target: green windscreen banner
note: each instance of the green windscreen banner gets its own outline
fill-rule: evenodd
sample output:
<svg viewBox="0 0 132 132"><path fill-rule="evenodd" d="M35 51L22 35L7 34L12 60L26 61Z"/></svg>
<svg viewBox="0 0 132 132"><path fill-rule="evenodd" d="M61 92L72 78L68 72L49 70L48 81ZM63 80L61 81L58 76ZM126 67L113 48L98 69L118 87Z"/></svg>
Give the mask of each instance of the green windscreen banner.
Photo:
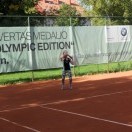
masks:
<svg viewBox="0 0 132 132"><path fill-rule="evenodd" d="M105 28L102 26L92 26L88 27L75 27L73 30L73 40L75 44L74 48L75 54L76 63L80 65L93 64L107 63L108 62L107 47L105 33Z"/></svg>
<svg viewBox="0 0 132 132"><path fill-rule="evenodd" d="M132 60L132 26L126 26L122 25L124 26L108 26L106 27L107 33L107 37L108 53L108 62L116 62L127 61Z"/></svg>
<svg viewBox="0 0 132 132"><path fill-rule="evenodd" d="M23 71L32 69L31 61L32 55L31 57L30 45L31 47L30 33L29 35L30 29L27 27L0 27L0 72L6 72Z"/></svg>
<svg viewBox="0 0 132 132"><path fill-rule="evenodd" d="M64 26L65 27L0 27L0 73L23 71L43 69L57 68L62 67L62 63L59 58L62 54L64 50L67 50L70 55L73 56L76 65L97 64L112 62L126 61L131 60L132 56L131 51L132 53L132 44L131 40L132 32L132 26L107 26L109 27L103 26L79 26L75 27L69 26L68 27Z"/></svg>
<svg viewBox="0 0 132 132"><path fill-rule="evenodd" d="M2 27L0 30L0 72L7 72L24 71L28 70L45 69L62 67L62 64L59 58L63 51L64 50L68 50L69 54L73 55L73 47L75 43L73 42L72 38L72 34L71 27L7 27Z"/></svg>

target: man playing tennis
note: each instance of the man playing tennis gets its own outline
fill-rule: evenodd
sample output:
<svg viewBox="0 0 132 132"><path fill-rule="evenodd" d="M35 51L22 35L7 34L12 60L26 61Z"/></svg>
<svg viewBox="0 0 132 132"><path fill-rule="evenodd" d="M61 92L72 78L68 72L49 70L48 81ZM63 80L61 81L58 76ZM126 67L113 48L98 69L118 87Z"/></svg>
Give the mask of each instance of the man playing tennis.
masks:
<svg viewBox="0 0 132 132"><path fill-rule="evenodd" d="M63 63L62 76L62 89L65 89L64 85L65 83L65 78L67 74L69 78L69 88L72 89L72 74L71 70L70 63L74 65L73 61L73 57L69 55L67 50L64 50L62 56L61 55L60 59Z"/></svg>

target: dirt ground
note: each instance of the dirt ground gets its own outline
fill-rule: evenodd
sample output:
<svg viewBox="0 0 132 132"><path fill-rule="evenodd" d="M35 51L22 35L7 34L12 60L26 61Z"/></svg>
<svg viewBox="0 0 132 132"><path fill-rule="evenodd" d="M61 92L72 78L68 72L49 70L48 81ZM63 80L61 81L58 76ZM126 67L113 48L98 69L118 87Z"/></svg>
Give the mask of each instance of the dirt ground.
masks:
<svg viewBox="0 0 132 132"><path fill-rule="evenodd" d="M61 90L61 80L38 81L13 85L0 86L0 132L132 132L132 71L127 71L129 72L124 72L105 74L94 75L77 77L73 77L73 89L71 90L68 89L69 84L69 80L66 78L66 90Z"/></svg>

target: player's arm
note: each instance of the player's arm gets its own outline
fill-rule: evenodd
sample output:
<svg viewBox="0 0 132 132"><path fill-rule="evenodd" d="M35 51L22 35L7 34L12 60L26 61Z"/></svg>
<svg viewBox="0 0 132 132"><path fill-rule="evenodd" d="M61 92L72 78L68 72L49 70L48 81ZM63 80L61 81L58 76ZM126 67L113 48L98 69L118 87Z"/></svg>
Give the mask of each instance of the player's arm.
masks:
<svg viewBox="0 0 132 132"><path fill-rule="evenodd" d="M72 60L74 59L70 60L70 63L73 65L75 65L75 62Z"/></svg>
<svg viewBox="0 0 132 132"><path fill-rule="evenodd" d="M60 58L61 61L65 60L64 59L64 55L61 55Z"/></svg>
<svg viewBox="0 0 132 132"><path fill-rule="evenodd" d="M68 56L69 60L70 58L70 62L73 66L75 64L73 60L73 57L69 55Z"/></svg>

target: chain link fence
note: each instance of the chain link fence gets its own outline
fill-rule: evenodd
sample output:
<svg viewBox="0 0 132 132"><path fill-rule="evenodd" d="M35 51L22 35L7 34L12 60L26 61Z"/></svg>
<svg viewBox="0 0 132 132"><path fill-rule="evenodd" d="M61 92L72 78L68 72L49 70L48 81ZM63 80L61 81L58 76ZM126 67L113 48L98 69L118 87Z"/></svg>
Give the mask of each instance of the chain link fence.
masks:
<svg viewBox="0 0 132 132"><path fill-rule="evenodd" d="M101 26L120 25L132 25L132 17L112 17L108 16L102 17L53 17L35 16L0 16L0 27L14 27L33 26L72 26ZM89 64L85 66L77 66L73 67L73 71L75 75L91 74L103 72L113 72L131 70L132 68L132 61L130 60L131 61L119 62L114 62L116 63L109 62L106 64ZM36 75L32 74L32 79L36 77L34 76ZM51 76L52 78L53 74L52 74L48 76Z"/></svg>
<svg viewBox="0 0 132 132"><path fill-rule="evenodd" d="M132 25L132 17L108 17L110 16L102 17L56 17L46 16L48 17L42 16L0 16L0 27L10 27L27 26L99 26L120 25Z"/></svg>
<svg viewBox="0 0 132 132"><path fill-rule="evenodd" d="M90 18L84 17L51 17L35 16L0 16L0 27L11 27L28 26L91 26L91 23Z"/></svg>

